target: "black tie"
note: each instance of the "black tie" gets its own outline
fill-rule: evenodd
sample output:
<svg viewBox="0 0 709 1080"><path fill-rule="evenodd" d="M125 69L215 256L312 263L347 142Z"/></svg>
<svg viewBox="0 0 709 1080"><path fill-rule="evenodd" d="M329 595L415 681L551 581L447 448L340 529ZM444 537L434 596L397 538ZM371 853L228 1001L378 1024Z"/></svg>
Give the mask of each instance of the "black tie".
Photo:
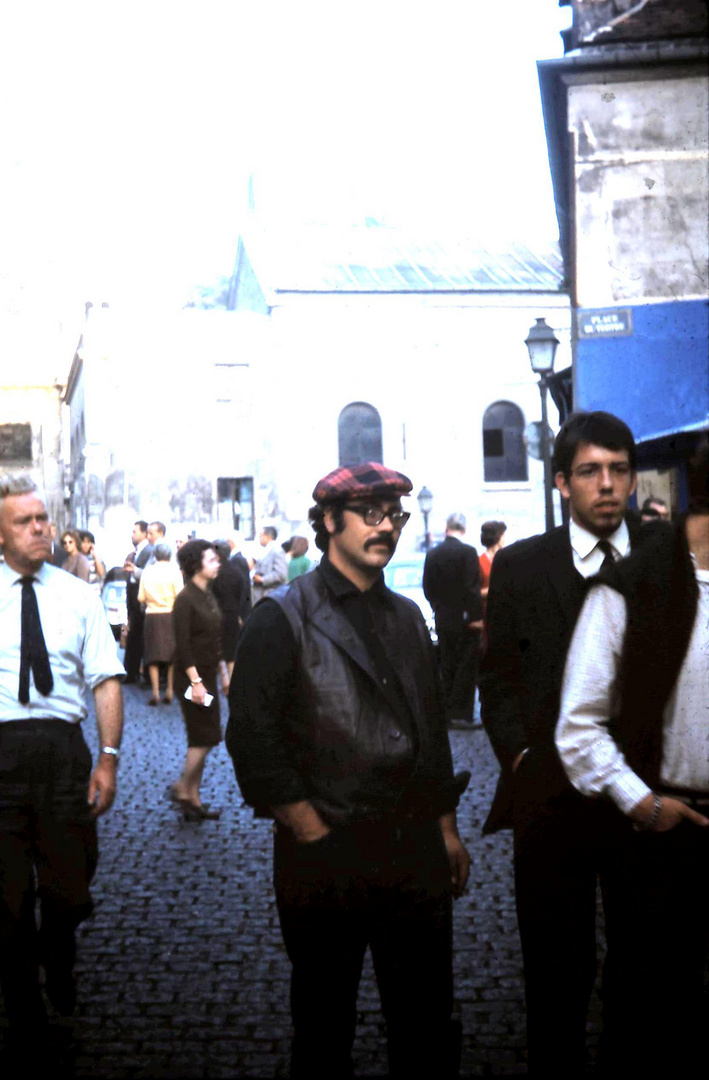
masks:
<svg viewBox="0 0 709 1080"><path fill-rule="evenodd" d="M37 601L34 589L34 578L30 576L20 578L22 586L21 631L21 647L20 670L18 698L21 704L29 704L29 695L30 669L32 670L35 686L43 696L47 696L51 691L54 684L45 641L41 625Z"/></svg>
<svg viewBox="0 0 709 1080"><path fill-rule="evenodd" d="M615 560L612 546L608 540L599 540L596 547L605 555L600 570L602 571L615 564Z"/></svg>

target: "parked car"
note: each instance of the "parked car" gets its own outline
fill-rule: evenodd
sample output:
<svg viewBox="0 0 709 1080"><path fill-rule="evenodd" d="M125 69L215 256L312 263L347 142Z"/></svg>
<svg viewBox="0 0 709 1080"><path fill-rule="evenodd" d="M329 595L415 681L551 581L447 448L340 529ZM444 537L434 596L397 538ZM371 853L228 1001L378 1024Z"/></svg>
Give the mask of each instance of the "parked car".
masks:
<svg viewBox="0 0 709 1080"><path fill-rule="evenodd" d="M384 577L386 585L392 590L414 601L420 609L424 618L433 642L437 642L434 614L430 605L424 594L422 585L424 557L415 554L407 556L394 557L384 569Z"/></svg>
<svg viewBox="0 0 709 1080"><path fill-rule="evenodd" d="M126 581L113 576L113 578L105 582L101 594L101 599L116 641L120 640L122 627L127 623L127 611L126 594L127 588Z"/></svg>

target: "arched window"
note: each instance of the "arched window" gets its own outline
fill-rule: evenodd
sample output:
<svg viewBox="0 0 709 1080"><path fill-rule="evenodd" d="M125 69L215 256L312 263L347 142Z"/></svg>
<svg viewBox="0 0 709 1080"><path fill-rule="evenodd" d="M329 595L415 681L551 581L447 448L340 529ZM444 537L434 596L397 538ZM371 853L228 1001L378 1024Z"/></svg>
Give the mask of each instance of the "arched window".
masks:
<svg viewBox="0 0 709 1080"><path fill-rule="evenodd" d="M528 468L526 448L524 442L524 417L519 407L510 402L500 401L489 406L483 417L483 430L484 480L488 482L528 481Z"/></svg>
<svg viewBox="0 0 709 1080"><path fill-rule="evenodd" d="M339 465L355 465L370 461L382 463L382 427L380 415L373 406L364 402L355 402L346 406L341 412L338 419L338 443Z"/></svg>

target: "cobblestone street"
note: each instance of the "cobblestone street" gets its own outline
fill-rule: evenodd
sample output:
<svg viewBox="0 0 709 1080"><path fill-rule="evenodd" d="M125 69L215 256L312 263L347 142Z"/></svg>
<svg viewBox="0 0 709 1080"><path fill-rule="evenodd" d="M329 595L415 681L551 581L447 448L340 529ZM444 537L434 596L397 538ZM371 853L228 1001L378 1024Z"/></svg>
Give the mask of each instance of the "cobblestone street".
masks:
<svg viewBox="0 0 709 1080"><path fill-rule="evenodd" d="M100 822L100 861L94 887L96 914L80 929L78 963L79 1005L73 1025L74 1048L64 1073L81 1077L262 1078L287 1077L290 1030L288 995L289 967L281 942L270 877L271 823L253 820L251 811L243 807L223 743L208 759L203 795L224 811L219 822L185 823L167 801L166 786L179 772L186 744L178 704L147 709L147 692L130 685L125 688L126 722L118 799L111 813ZM505 834L483 839L479 833L492 793L497 770L485 733L479 730L451 733L456 769L469 768L474 775L459 812L461 829L474 861L467 893L455 906L456 1005L463 1025L462 1077L524 1073L524 1019L521 968L512 892L509 837ZM370 961L360 988L355 1065L357 1076L385 1076L383 1024ZM92 748L96 747L93 717L84 726Z"/></svg>

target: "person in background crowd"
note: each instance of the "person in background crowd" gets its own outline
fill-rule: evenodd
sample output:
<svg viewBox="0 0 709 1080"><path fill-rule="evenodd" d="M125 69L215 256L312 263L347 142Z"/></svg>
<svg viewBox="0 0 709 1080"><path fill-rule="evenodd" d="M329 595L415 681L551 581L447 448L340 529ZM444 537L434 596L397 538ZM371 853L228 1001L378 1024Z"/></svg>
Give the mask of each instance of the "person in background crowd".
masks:
<svg viewBox="0 0 709 1080"><path fill-rule="evenodd" d="M251 580L250 576L251 566L239 548L241 538L237 532L229 538L228 543L231 550L230 561L238 570L242 578L243 584L241 609L239 613L242 627L250 613L252 605L251 596Z"/></svg>
<svg viewBox="0 0 709 1080"><path fill-rule="evenodd" d="M480 684L482 720L503 770L484 833L513 826L515 895L523 957L527 1014L528 1074L541 1080L575 1080L585 1074L586 1015L596 972L596 891L599 874L604 885L603 817L595 803L576 792L563 772L554 743L566 651L586 592L586 582L606 564L627 555L643 529L626 511L636 483L636 449L631 430L617 417L601 411L571 414L556 437L553 456L556 486L569 502L570 523L503 548L494 558L487 604L487 648L482 664Z"/></svg>
<svg viewBox="0 0 709 1080"><path fill-rule="evenodd" d="M90 571L89 562L80 550L80 537L78 531L68 530L62 534L61 542L67 555L62 565L62 569L83 581L88 583L90 579Z"/></svg>
<svg viewBox="0 0 709 1080"><path fill-rule="evenodd" d="M135 550L126 557L123 568L128 575L126 597L128 620L128 628L124 659L127 675L125 682L129 684L135 683L139 680L143 656L144 612L138 600L139 583L143 570L151 558L153 550L147 538L148 524L145 520L139 520L134 523L132 541Z"/></svg>
<svg viewBox="0 0 709 1080"><path fill-rule="evenodd" d="M447 518L445 539L426 554L423 573L423 591L434 611L439 645L441 667L448 722L456 726L472 727L482 627L482 613L479 560L475 548L462 541L466 531L465 515L454 513Z"/></svg>
<svg viewBox="0 0 709 1080"><path fill-rule="evenodd" d="M308 540L304 537L296 535L291 538L290 545L290 558L288 566L288 581L290 582L299 576L309 571L311 566L311 562L307 555L309 544Z"/></svg>
<svg viewBox="0 0 709 1080"><path fill-rule="evenodd" d="M259 812L275 816L274 881L281 928L292 968L291 1004L294 1027L290 1074L293 1080L341 1080L352 1076L351 1049L355 1033L357 992L366 946L370 944L387 1026L390 1077L403 1080L456 1077L459 1053L452 1021L451 897L464 889L470 861L458 835L455 814L460 789L454 777L432 644L418 607L386 588L381 571L391 558L409 514L402 509L401 496L411 493L411 480L379 463L336 469L316 485L310 517L324 558L316 569L273 593L253 611L241 635L231 687L227 742L244 799Z"/></svg>
<svg viewBox="0 0 709 1080"><path fill-rule="evenodd" d="M44 971L44 993L56 1015L72 1015L76 1001L74 969L76 928L94 909L89 887L97 864L96 818L110 809L116 792L116 769L122 730L121 668L108 620L95 593L48 563L51 548L46 505L29 476L0 478L0 539L5 561L0 567L0 979L7 1021L0 1070L5 1078L52 1075L54 1065L46 1008L40 987L40 964ZM81 728L87 714L85 691L93 691L99 750L94 768ZM38 903L42 925L38 928L34 911Z"/></svg>
<svg viewBox="0 0 709 1080"><path fill-rule="evenodd" d="M238 638L242 623L241 614L245 584L243 576L239 569L229 558L230 549L227 541L221 540L215 542L214 546L220 561L220 570L212 585L212 591L221 610L223 618L222 629L222 656L226 663L229 679L233 670Z"/></svg>
<svg viewBox="0 0 709 1080"><path fill-rule="evenodd" d="M105 566L95 552L95 539L93 534L87 530L83 530L79 533L81 553L86 557L89 564L89 584L93 586L95 591L100 595L102 584L106 574Z"/></svg>
<svg viewBox="0 0 709 1080"><path fill-rule="evenodd" d="M49 524L50 534L51 552L49 561L56 566L61 567L66 559L66 552L58 538L57 522L51 521Z"/></svg>
<svg viewBox="0 0 709 1080"><path fill-rule="evenodd" d="M150 545L154 548L156 544L164 542L166 531L166 527L161 521L153 521L149 523L147 531L147 538ZM154 551L151 557L151 561L154 561Z"/></svg>
<svg viewBox="0 0 709 1080"><path fill-rule="evenodd" d="M209 586L220 572L220 561L212 543L197 538L180 547L178 559L186 584L175 600L173 611L173 625L176 643L175 658L175 686L178 694L187 733L188 749L181 777L170 787L170 797L179 804L186 820L218 819L220 812L201 803L200 788L207 755L221 741L220 706L217 682L219 678L224 694L229 688L229 676L221 656L222 614ZM208 704L207 695L212 699Z"/></svg>
<svg viewBox="0 0 709 1080"><path fill-rule="evenodd" d="M274 526L264 526L259 537L259 542L265 549L263 556L255 563L252 584L253 603L256 604L259 600L264 598L278 586L287 582L288 578L288 571L285 553L276 543L278 533Z"/></svg>
<svg viewBox="0 0 709 1080"><path fill-rule="evenodd" d="M489 590L490 575L495 554L504 546L504 539L507 528L505 522L492 520L483 523L480 536L481 544L486 550L479 556L481 596L483 603L483 612L485 612L487 595Z"/></svg>
<svg viewBox="0 0 709 1080"><path fill-rule="evenodd" d="M486 648L487 644L485 625L487 609L487 598L489 590L489 584L492 565L496 553L504 546L507 527L504 522L491 520L483 523L480 536L481 544L486 550L479 556L481 594L483 618L483 626L481 642L482 652Z"/></svg>
<svg viewBox="0 0 709 1080"><path fill-rule="evenodd" d="M139 582L138 603L145 605L144 644L144 661L150 677L152 695L148 702L148 706L157 706L160 698L159 690L161 666L167 668L167 685L163 703L170 704L173 699L173 662L175 650L175 641L172 623L172 611L176 597L183 587L183 578L178 568L171 560L172 552L168 544L158 543L153 552L155 560L146 566Z"/></svg>
<svg viewBox="0 0 709 1080"><path fill-rule="evenodd" d="M644 501L640 513L641 519L643 523L658 520L669 521L670 517L669 509L665 501L659 497L649 496Z"/></svg>

